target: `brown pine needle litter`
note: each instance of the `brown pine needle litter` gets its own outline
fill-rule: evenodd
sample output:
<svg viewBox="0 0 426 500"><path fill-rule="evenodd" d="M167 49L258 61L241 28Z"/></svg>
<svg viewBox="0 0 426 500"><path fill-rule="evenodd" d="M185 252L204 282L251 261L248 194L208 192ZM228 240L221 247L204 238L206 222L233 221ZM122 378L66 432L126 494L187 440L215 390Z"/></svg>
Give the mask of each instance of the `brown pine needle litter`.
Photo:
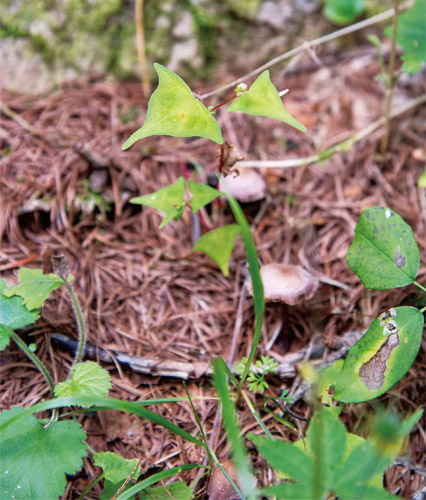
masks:
<svg viewBox="0 0 426 500"><path fill-rule="evenodd" d="M216 146L204 140L187 141L170 137L153 137L122 153L121 144L143 121L147 100L141 96L140 84L93 82L69 85L56 93L42 98L2 92L2 100L11 112L2 116L0 143L0 239L0 276L12 284L17 266L40 267L51 273L50 256L64 253L75 278L75 286L87 318L90 343L111 350L168 361L208 363L214 356L228 357L245 271L241 241L232 255L230 277L224 278L209 257L192 252L190 213L159 230L161 215L153 209L128 204L131 197L151 192L177 180L183 163L188 168L199 162L207 176L217 170ZM280 325L281 309L267 305L260 351L280 360L285 354L307 348L315 335L327 356L338 339L351 330L364 330L379 313L394 305L415 305L420 298L414 286L390 291L367 291L345 264L345 255L361 210L374 205L387 206L401 215L412 227L425 262L426 239L424 195L416 183L424 167L418 150L424 148L425 109L414 109L391 124L390 153L383 158L377 155L380 129L344 155L337 155L327 164L264 172L270 198L245 207L262 264L277 262L300 265L315 273L348 285L349 290L324 283L308 305L289 307L285 325ZM285 105L310 131L305 135L272 121L217 114L225 133L247 159L273 159L305 157L346 138L380 116L383 94L374 77L380 69L372 57L360 71L355 71L352 61L341 61L329 67L286 75L281 87L291 89ZM113 450L128 458L142 456L142 470L171 467L204 460L203 450L158 426L126 414L103 412L79 417L89 435L88 443L97 451ZM37 344L37 353L60 382L67 376L71 357L50 341L51 332L61 332L75 338L73 319L65 294L56 291L43 308L41 321L26 332L26 340ZM49 396L44 380L13 344L2 353L1 408L31 405ZM185 395L180 380L140 374L112 363L106 365L113 378L112 396L131 400ZM420 425L414 431L399 463L386 472L386 486L390 491L408 499L426 481L421 469L426 463L425 433ZM380 399L384 405L410 415L425 403L425 342L414 365L402 381ZM189 381L188 387L209 440L218 403L208 378ZM191 433L197 427L188 402L157 405L154 410ZM244 304L236 361L248 354L255 319L250 297ZM347 405L342 416L349 430L363 434L370 404ZM97 472L87 459L83 470L68 486L64 499L77 498ZM397 85L395 99L406 100L425 92L420 77ZM265 422L273 434L294 441L299 434L267 418ZM246 406L238 413L244 433L258 426ZM270 379L269 395L279 395L284 387L292 388L293 380ZM303 417L311 416L307 404L300 400L291 411ZM219 432L217 455L226 459L228 451L223 433ZM211 218L217 224L234 222L226 206L221 214ZM200 481L199 498L204 498L206 483ZM184 480L194 480L196 471L181 475ZM416 280L425 284L426 274L424 267ZM257 471L266 465L254 457ZM280 330L290 336L290 342L279 334Z"/></svg>

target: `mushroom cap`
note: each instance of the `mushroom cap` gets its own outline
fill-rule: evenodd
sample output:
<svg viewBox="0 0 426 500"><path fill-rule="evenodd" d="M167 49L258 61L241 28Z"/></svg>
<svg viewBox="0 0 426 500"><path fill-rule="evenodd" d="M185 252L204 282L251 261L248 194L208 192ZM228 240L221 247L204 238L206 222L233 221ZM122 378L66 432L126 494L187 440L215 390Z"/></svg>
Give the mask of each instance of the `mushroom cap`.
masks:
<svg viewBox="0 0 426 500"><path fill-rule="evenodd" d="M318 281L300 266L273 263L261 266L260 273L264 288L264 292L265 302L282 302L290 305L294 305L305 300L309 300L315 293L318 287ZM251 282L248 290L252 292Z"/></svg>
<svg viewBox="0 0 426 500"><path fill-rule="evenodd" d="M266 188L266 184L263 176L253 169L247 168L243 168L239 170L239 175L235 175L235 173L231 173L225 177L222 176L219 180L219 189L228 192L239 201L244 202L253 202L265 198Z"/></svg>

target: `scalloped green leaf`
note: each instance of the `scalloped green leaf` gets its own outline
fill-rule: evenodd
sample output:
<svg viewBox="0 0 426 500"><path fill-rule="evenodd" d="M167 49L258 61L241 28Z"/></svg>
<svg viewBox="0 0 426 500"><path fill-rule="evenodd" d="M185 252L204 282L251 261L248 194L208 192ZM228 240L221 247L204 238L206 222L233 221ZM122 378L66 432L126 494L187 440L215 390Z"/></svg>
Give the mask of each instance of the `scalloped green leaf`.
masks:
<svg viewBox="0 0 426 500"><path fill-rule="evenodd" d="M191 204L192 208L192 212L195 213L202 207L210 203L215 199L220 196L224 194L216 189L207 185L198 183L191 179L189 179L188 182L189 189L192 195Z"/></svg>
<svg viewBox="0 0 426 500"><path fill-rule="evenodd" d="M419 72L426 60L426 33L425 29L426 23L426 0L420 0L415 2L412 8L400 14L398 18L397 35L397 44L403 48L404 52L401 56L403 62L402 69L405 73L412 74ZM392 26L388 26L385 30L385 34L390 38L392 37Z"/></svg>
<svg viewBox="0 0 426 500"><path fill-rule="evenodd" d="M224 276L228 276L229 272L228 266L236 238L241 231L239 225L235 224L229 224L215 229L203 235L197 242L194 247L194 252L204 252L216 262L220 268Z"/></svg>
<svg viewBox="0 0 426 500"><path fill-rule="evenodd" d="M19 295L24 299L23 304L30 310L36 309L41 307L52 291L60 287L63 281L60 277L52 273L44 275L42 269L35 269L21 268L18 272L19 285L15 285L3 291L4 295L11 297L15 295Z"/></svg>
<svg viewBox="0 0 426 500"><path fill-rule="evenodd" d="M31 415L26 415L10 425L7 430L0 432L0 451L1 459L0 482L0 497L5 500L39 500L56 499L64 493L66 482L65 474L73 474L82 468L82 459L86 454L86 434L79 423L72 421L60 421L52 422L47 428L43 428L39 421ZM11 418L15 415L27 411L23 408L14 408L0 413L0 423Z"/></svg>
<svg viewBox="0 0 426 500"><path fill-rule="evenodd" d="M160 228L164 227L170 220L174 219L178 220L182 217L184 206L185 182L184 177L179 177L175 183L150 194L137 197L130 199L130 203L153 207L162 212L165 213L165 217L160 225Z"/></svg>
<svg viewBox="0 0 426 500"><path fill-rule="evenodd" d="M113 483L115 485L124 481L129 477L133 470L137 465L139 461L137 458L131 459L127 459L113 452L105 452L96 453L93 457L95 465L102 468L106 479ZM140 471L136 469L132 477L134 480L138 479L140 475Z"/></svg>
<svg viewBox="0 0 426 500"><path fill-rule="evenodd" d="M412 229L399 215L388 208L375 206L367 209L362 212L358 223L355 228L356 236L349 248L346 257L347 264L352 271L356 273L366 288L377 289L389 289L401 287L413 283L416 277L420 264L420 258L419 249L414 237Z"/></svg>
<svg viewBox="0 0 426 500"><path fill-rule="evenodd" d="M40 310L38 309L30 311L24 306L22 297L16 296L6 297L4 293L7 289L7 285L5 280L1 279L0 282L0 350L3 350L9 343L10 337L14 330L34 323L39 317Z"/></svg>
<svg viewBox="0 0 426 500"><path fill-rule="evenodd" d="M100 367L96 362L90 361L76 364L72 369L71 377L67 380L56 385L55 390L55 396L58 397L81 396L106 396L111 388L111 379L108 371Z"/></svg>
<svg viewBox="0 0 426 500"><path fill-rule="evenodd" d="M155 62L154 66L159 78L159 85L150 98L146 118L143 126L128 138L122 146L123 150L127 149L137 141L153 135L167 135L177 137L203 137L211 140L219 144L223 143L222 133L217 122L208 109L195 97L186 83L174 72Z"/></svg>
<svg viewBox="0 0 426 500"><path fill-rule="evenodd" d="M334 389L334 399L347 403L367 401L378 397L383 394L396 384L407 372L413 364L421 345L424 316L417 308L404 306L390 309L374 320L365 334L349 351Z"/></svg>
<svg viewBox="0 0 426 500"><path fill-rule="evenodd" d="M268 117L280 120L303 132L307 131L306 127L296 120L285 108L276 87L271 83L269 70L266 70L254 81L249 90L238 97L226 110L230 112L243 112L251 115Z"/></svg>

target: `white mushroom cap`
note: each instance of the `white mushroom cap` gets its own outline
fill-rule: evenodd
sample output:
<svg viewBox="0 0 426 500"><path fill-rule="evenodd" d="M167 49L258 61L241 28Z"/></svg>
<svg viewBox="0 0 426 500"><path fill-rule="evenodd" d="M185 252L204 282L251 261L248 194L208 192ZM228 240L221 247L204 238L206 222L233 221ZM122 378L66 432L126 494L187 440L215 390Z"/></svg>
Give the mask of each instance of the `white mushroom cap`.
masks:
<svg viewBox="0 0 426 500"><path fill-rule="evenodd" d="M275 263L261 266L260 273L264 288L265 302L282 302L290 305L294 305L305 300L309 300L315 293L318 287L318 281L300 266L288 265ZM249 291L252 293L251 281L249 284Z"/></svg>
<svg viewBox="0 0 426 500"><path fill-rule="evenodd" d="M265 198L266 188L266 184L263 176L253 169L247 168L243 168L239 170L239 175L236 175L236 172L228 174L226 177L222 176L219 180L219 189L223 191L228 192L239 201L244 202L251 202L260 200Z"/></svg>

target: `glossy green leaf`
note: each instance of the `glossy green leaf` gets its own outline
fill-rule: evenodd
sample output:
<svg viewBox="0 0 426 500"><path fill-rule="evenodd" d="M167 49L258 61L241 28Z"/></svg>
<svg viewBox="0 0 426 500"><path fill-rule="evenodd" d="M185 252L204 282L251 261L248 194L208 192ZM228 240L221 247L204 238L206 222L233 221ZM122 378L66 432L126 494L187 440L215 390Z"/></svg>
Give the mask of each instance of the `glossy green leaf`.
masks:
<svg viewBox="0 0 426 500"><path fill-rule="evenodd" d="M6 297L3 292L8 290L7 289L6 281L2 279L0 281L0 350L2 350L9 344L9 340L14 330L32 324L39 318L40 310L36 309L29 311L23 303L24 302L23 298L18 296Z"/></svg>
<svg viewBox="0 0 426 500"><path fill-rule="evenodd" d="M183 200L186 188L184 177L179 177L175 183L150 194L133 198L129 201L134 204L149 206L157 209L167 214L160 225L160 229L173 218L178 220L182 217L184 205Z"/></svg>
<svg viewBox="0 0 426 500"><path fill-rule="evenodd" d="M339 25L345 25L350 24L360 16L364 10L365 6L365 0L325 0L325 6L323 12L324 16L333 23Z"/></svg>
<svg viewBox="0 0 426 500"><path fill-rule="evenodd" d="M74 421L52 422L47 428L43 428L37 419L31 415L26 414L0 433L0 453L1 459L0 482L0 497L5 500L39 500L56 499L64 493L66 482L65 474L73 474L82 468L82 459L86 454L86 446L84 442L86 435L80 424ZM12 417L26 412L25 408L15 408L0 413L0 424Z"/></svg>
<svg viewBox="0 0 426 500"><path fill-rule="evenodd" d="M272 83L270 79L269 71L266 70L256 79L247 92L239 96L226 110L230 112L243 112L251 115L268 117L280 120L292 126L301 131L305 132L308 130L287 112L283 104L280 96L276 88Z"/></svg>
<svg viewBox="0 0 426 500"><path fill-rule="evenodd" d="M85 396L106 396L111 388L111 379L108 371L102 368L98 363L91 361L87 361L85 362L76 364L72 369L71 377L67 380L56 385L55 390L55 397L61 397L76 396L80 395Z"/></svg>
<svg viewBox="0 0 426 500"><path fill-rule="evenodd" d="M224 194L216 189L207 185L197 183L190 178L188 181L188 186L192 196L191 204L192 208L192 212L195 213L202 207L210 203L215 199L220 196Z"/></svg>
<svg viewBox="0 0 426 500"><path fill-rule="evenodd" d="M364 210L355 229L356 236L347 252L346 261L351 270L357 274L366 288L379 289L388 289L401 287L413 283L417 275L420 263L419 250L411 228L398 214L387 208L375 206Z"/></svg>
<svg viewBox="0 0 426 500"><path fill-rule="evenodd" d="M411 307L397 307L385 312L375 319L365 334L349 351L342 368L341 374L335 387L334 399L348 403L366 401L378 397L387 391L401 379L411 367L418 353L421 343L424 318L418 309Z"/></svg>
<svg viewBox="0 0 426 500"><path fill-rule="evenodd" d="M41 307L52 291L60 287L63 281L60 277L53 273L45 275L41 269L35 269L21 268L18 272L19 285L15 285L3 291L4 295L11 297L15 295L19 295L24 299L23 303L30 311Z"/></svg>
<svg viewBox="0 0 426 500"><path fill-rule="evenodd" d="M203 235L197 242L194 247L194 252L204 252L216 262L220 268L225 277L229 275L229 262L235 243L236 238L241 231L239 226L235 224L230 224L213 230Z"/></svg>
<svg viewBox="0 0 426 500"><path fill-rule="evenodd" d="M403 48L404 52L401 57L403 61L402 70L406 73L412 74L420 71L426 59L426 0L420 0L415 2L413 6L407 11L400 14L398 18L397 35L397 44ZM392 26L385 28L385 33L390 39L392 36Z"/></svg>
<svg viewBox="0 0 426 500"><path fill-rule="evenodd" d="M187 85L178 75L156 62L154 66L159 78L159 85L150 98L145 122L141 128L133 134L122 146L123 150L127 149L137 141L153 135L167 135L177 137L203 137L211 140L219 144L223 143L222 133L216 120L204 105L196 99Z"/></svg>
<svg viewBox="0 0 426 500"><path fill-rule="evenodd" d="M96 453L93 457L95 465L103 469L103 473L105 478L115 484L125 481L130 475L137 465L139 461L137 458L131 459L127 459L115 453L107 451L107 452ZM137 468L133 475L133 479L138 479L140 472Z"/></svg>

